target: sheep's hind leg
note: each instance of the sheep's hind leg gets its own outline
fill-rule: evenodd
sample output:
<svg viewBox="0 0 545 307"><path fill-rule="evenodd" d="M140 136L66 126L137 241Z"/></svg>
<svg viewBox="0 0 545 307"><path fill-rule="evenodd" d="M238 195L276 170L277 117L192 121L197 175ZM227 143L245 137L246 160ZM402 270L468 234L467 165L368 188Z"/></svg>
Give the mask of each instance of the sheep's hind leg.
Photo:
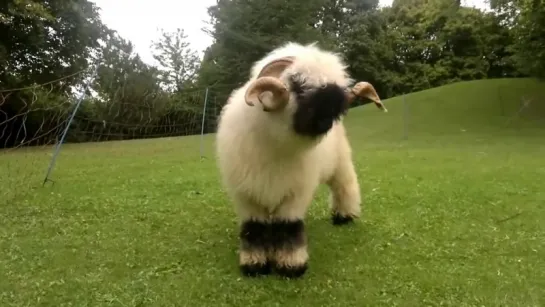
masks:
<svg viewBox="0 0 545 307"><path fill-rule="evenodd" d="M241 222L239 236L240 245L239 254L239 265L241 273L246 276L254 277L271 273L271 266L268 257L270 226L267 216L263 211L254 206L242 205L238 204L238 214Z"/></svg>
<svg viewBox="0 0 545 307"><path fill-rule="evenodd" d="M308 268L308 261L309 257L307 247L307 239L304 218L312 197L308 197L304 199L296 198L291 201L284 203L275 213L271 221L271 244L270 257L275 266L275 270L280 276L288 278L298 278L304 275Z"/></svg>
<svg viewBox="0 0 545 307"><path fill-rule="evenodd" d="M343 159L334 175L328 183L330 190L330 204L332 215L332 223L335 225L341 225L349 223L360 216L361 212L361 200L360 189L357 176L352 161L349 159Z"/></svg>

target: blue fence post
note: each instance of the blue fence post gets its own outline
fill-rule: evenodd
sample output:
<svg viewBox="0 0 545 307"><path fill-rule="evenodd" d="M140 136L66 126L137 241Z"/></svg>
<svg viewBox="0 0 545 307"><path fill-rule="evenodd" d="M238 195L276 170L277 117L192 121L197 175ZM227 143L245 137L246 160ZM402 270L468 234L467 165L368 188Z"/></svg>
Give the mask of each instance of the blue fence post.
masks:
<svg viewBox="0 0 545 307"><path fill-rule="evenodd" d="M206 88L205 97L203 110L202 123L201 129L200 148L200 156L202 160L204 153L203 155L204 147L203 149L204 143L203 137L204 139L204 133L205 119L206 111L208 96L209 89L208 87Z"/></svg>
<svg viewBox="0 0 545 307"><path fill-rule="evenodd" d="M49 178L50 175L56 162L56 160L60 151L61 146L63 143L67 133L75 115L85 96L86 91L88 90L92 80L93 80L96 75L98 68L98 63L94 69L92 74L86 85L73 110L66 126L60 139L55 148L54 153L43 182L42 187L47 181L51 181Z"/></svg>

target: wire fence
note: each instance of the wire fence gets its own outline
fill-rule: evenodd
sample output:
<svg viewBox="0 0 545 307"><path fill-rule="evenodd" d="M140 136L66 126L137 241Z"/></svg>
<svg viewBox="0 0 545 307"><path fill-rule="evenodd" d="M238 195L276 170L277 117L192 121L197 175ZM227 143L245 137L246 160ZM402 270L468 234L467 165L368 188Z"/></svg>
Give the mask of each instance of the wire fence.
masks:
<svg viewBox="0 0 545 307"><path fill-rule="evenodd" d="M93 100L83 94L74 98L54 96L53 91L54 82L40 85L10 90L0 89L0 184L4 201L8 202L24 198L35 189L47 183L55 184L55 170L64 148L80 144L81 155L92 153L92 148L105 143L115 144L120 141L164 139L183 137L193 138L189 145L176 148L197 160L213 156L212 142L221 108L227 98L225 89L233 89L236 85L223 85L214 87L190 89L173 102L164 101L159 96L143 101L136 101L121 94L110 101ZM522 124L545 127L545 92L539 83L509 80L487 81L491 88L485 89L488 96L496 95L495 104L447 104L440 100L453 100L425 92L403 95L388 100L386 106L389 112L379 116L372 107L366 106L363 113L356 113L357 119L349 113L347 120L353 123L362 123L361 116L365 117L362 129L354 128L362 138L389 135L392 142L408 141L415 137L441 139L440 135L464 134L483 127L479 114L488 114L489 127L508 126L517 127ZM450 90L453 96L460 93L455 84L445 87L442 96ZM79 92L84 93L88 84L81 84ZM467 93L459 98L467 100L471 93ZM451 120L436 115L440 113L447 115ZM525 86L516 91L512 88L518 86ZM64 78L76 78L78 73ZM141 146L154 146L153 142Z"/></svg>
<svg viewBox="0 0 545 307"><path fill-rule="evenodd" d="M94 75L83 84L79 84L74 91L82 93L74 97L60 95L54 91L55 82L60 82L72 78L77 78L86 71L82 71L45 84L13 89L0 89L0 183L2 198L1 202L9 202L26 197L34 190L48 183L54 184L56 180L55 171L58 162L62 160L62 152L67 146L80 145L89 148L99 143L144 139L169 138L187 136L200 137L200 148L184 149L195 151L201 158L210 153L209 147L205 147L205 136L214 132L221 99L225 100L225 96L220 97L219 92L205 88L190 89L177 97L171 97L144 95L145 99L139 100L127 96L123 88L111 99L107 101L86 95Z"/></svg>

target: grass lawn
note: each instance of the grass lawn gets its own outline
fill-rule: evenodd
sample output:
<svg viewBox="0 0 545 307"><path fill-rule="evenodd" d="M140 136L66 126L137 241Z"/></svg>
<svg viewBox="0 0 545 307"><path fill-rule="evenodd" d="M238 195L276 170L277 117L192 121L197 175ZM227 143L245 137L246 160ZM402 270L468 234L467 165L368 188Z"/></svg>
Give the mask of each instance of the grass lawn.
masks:
<svg viewBox="0 0 545 307"><path fill-rule="evenodd" d="M321 187L307 218L310 255L309 272L300 280L283 280L274 275L256 279L241 278L237 264L238 227L230 202L220 187L213 154L214 134L205 138L206 160L199 160L199 137L193 137L65 145L53 174L55 183L40 187L53 149L29 149L0 154L0 183L6 193L15 197L0 203L0 306L284 306L504 306L545 306L545 155L545 90L537 90L544 85L528 80L489 80L455 84L405 96L406 110L401 96L384 102L391 112L383 114L372 105L351 110L346 120L353 148L364 201L363 219L354 224L335 228L329 221L326 189ZM515 117L523 94L534 99L532 105ZM405 122L408 128L408 140L403 139ZM25 189L30 185L38 186L32 190Z"/></svg>

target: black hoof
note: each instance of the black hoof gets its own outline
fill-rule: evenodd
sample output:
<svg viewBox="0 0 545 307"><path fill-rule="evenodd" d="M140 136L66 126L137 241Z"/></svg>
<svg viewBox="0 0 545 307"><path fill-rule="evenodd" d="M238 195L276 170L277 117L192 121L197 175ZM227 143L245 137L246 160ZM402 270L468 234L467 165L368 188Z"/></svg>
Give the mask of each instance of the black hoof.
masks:
<svg viewBox="0 0 545 307"><path fill-rule="evenodd" d="M271 264L268 263L264 264L248 264L240 265L240 268L241 272L244 276L251 277L255 277L263 275L267 275L271 273L272 269L271 268Z"/></svg>
<svg viewBox="0 0 545 307"><path fill-rule="evenodd" d="M335 225L344 225L350 223L354 221L354 218L351 216L344 216L338 213L334 213L332 217L332 223Z"/></svg>
<svg viewBox="0 0 545 307"><path fill-rule="evenodd" d="M291 279L299 278L302 277L305 273L307 271L308 267L307 263L304 264L299 266L293 267L288 267L278 266L275 268L276 272L279 276Z"/></svg>

